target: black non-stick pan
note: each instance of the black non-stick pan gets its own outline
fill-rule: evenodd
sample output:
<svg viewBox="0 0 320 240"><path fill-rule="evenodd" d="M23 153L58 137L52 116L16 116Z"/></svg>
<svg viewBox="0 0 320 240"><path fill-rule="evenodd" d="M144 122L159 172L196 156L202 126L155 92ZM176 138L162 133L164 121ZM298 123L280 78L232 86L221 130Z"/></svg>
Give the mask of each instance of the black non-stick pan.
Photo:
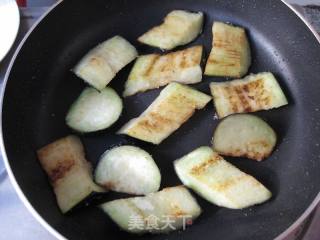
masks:
<svg viewBox="0 0 320 240"><path fill-rule="evenodd" d="M238 239L272 239L283 233L296 221L301 222L303 213L308 213L319 200L320 178L320 45L315 36L300 18L282 2L278 0L144 0L135 1L123 0L92 0L88 1L68 0L60 3L38 24L18 50L7 77L3 99L2 120L3 153L6 157L8 170L18 190L42 218L47 222L46 226L58 236L70 239L113 239L221 239L225 240ZM226 158L244 171L254 176L268 187L273 192L273 198L264 204L241 210L231 210L217 207L197 197L204 213L187 230L174 232L167 235L152 235L136 236L122 232L99 208L92 206L79 208L64 216L58 209L54 195L44 172L39 165L35 150L72 132L65 124L65 116L70 104L74 101L86 84L70 71L81 57L90 49L113 35L122 35L136 46L140 54L158 52L158 50L138 43L136 38L152 26L160 23L165 15L173 9L183 9L193 11L203 11L205 15L205 23L203 33L193 42L188 45L203 44L207 55L210 49L212 36L211 31L212 22L216 20L234 23L247 29L251 44L253 61L250 72L254 73L269 71L274 73L289 100L289 105L278 109L255 113L272 125L278 135L277 147L272 156L262 162L236 158ZM174 171L172 161L202 145L210 145L213 131L218 122L214 117L214 108L212 103L203 110L198 112L178 130L158 146L145 143L115 133L123 124L143 111L159 93L160 89L140 94L124 99L124 111L119 121L112 128L92 134L81 135L88 158L95 166L100 155L106 150L115 145L130 144L138 145L152 154L162 173L161 188L181 184ZM132 65L131 63L117 75L110 85L120 94ZM209 81L228 81L224 78L204 77L203 81L193 87L209 94ZM115 198L114 193L108 193L106 198Z"/></svg>

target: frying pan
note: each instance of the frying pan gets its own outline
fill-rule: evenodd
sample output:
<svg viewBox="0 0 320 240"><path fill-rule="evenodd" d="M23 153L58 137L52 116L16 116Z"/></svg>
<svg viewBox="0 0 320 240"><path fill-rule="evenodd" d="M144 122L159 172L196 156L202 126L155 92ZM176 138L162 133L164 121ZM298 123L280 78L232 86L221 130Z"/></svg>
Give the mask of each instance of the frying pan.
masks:
<svg viewBox="0 0 320 240"><path fill-rule="evenodd" d="M57 237L72 239L215 239L271 239L285 236L289 227L298 225L319 201L320 177L320 99L319 95L320 79L320 45L316 38L300 18L281 1L273 0L258 1L252 0L197 0L141 0L137 1L121 0L94 0L88 1L68 0L60 3L42 19L20 46L10 67L3 95L2 114L2 150L9 173L17 190L36 217ZM130 235L122 231L99 209L91 204L87 207L77 209L63 216L57 206L54 195L45 174L41 168L36 157L36 149L73 132L65 125L64 118L70 105L85 87L85 83L76 77L70 70L85 53L100 42L117 34L122 35L136 46L140 54L151 53L159 50L137 43L137 37L151 27L160 23L164 16L173 9L182 9L205 12L205 23L202 35L189 45L203 44L208 55L211 44L211 27L214 20L230 22L247 28L251 44L253 60L250 72L272 71L277 77L289 100L288 106L277 109L255 113L272 125L278 135L278 143L273 155L261 163L239 158L226 158L244 171L254 176L267 186L273 193L273 198L267 203L242 210L231 210L217 207L196 196L203 210L202 214L189 229L164 235L148 235L140 236ZM124 99L124 111L118 122L109 129L92 134L80 135L86 150L87 158L95 166L100 155L114 145L129 144L140 146L152 154L162 173L161 188L181 184L173 170L172 161L202 145L210 145L212 134L218 120L214 119L214 109L212 103L197 113L178 130L157 147L128 137L115 135L115 131L131 118L140 114L159 93L159 89ZM122 92L124 83L132 66L132 63L120 72L110 84L118 93ZM212 81L226 81L226 78L204 77L202 82L193 86L201 91L209 93L208 83ZM113 193L108 193L99 198L109 199L118 197Z"/></svg>

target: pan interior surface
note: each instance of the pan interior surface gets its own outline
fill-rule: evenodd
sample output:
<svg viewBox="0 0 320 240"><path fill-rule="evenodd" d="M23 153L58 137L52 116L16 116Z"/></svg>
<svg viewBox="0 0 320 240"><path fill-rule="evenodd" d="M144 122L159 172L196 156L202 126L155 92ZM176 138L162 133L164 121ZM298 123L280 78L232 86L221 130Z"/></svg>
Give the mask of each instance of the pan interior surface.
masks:
<svg viewBox="0 0 320 240"><path fill-rule="evenodd" d="M320 141L319 137L320 117L320 99L318 93L320 85L320 47L316 39L299 18L281 1L273 0L260 1L250 0L244 1L230 0L172 1L142 0L138 2L125 0L113 1L94 0L90 1L81 1L69 0L61 3L42 20L23 45L12 67L7 83L3 101L2 123L4 143L9 163L16 180L27 198L35 209L51 226L68 239L199 239L273 239L287 229L308 207L318 194L320 184ZM140 54L159 52L159 50L139 44L135 39L153 26L159 24L167 13L175 9L205 12L205 21L203 33L193 42L179 49L194 45L201 44L205 46L205 57L210 53L212 39L211 28L213 20L229 22L246 28L251 44L253 62L249 72L255 73L269 71L274 73L288 98L290 104L283 108L254 113L267 121L275 130L278 135L277 147L272 156L262 162L255 162L247 159L235 158L225 158L242 170L254 176L271 190L273 198L265 204L242 210L232 210L216 207L195 195L203 211L192 227L165 235L148 235L140 236L130 235L122 231L99 209L93 206L75 210L63 216L58 209L54 195L48 181L37 160L35 150L59 138L72 133L65 123L65 116L69 107L86 85L70 71L87 51L101 42L115 35L123 36L136 46ZM86 150L87 158L95 167L100 156L105 150L117 145L128 144L136 145L151 153L162 173L161 188L181 184L173 170L173 161L200 146L210 145L213 131L219 121L214 118L214 106L210 102L204 110L199 111L179 129L158 146L145 143L128 137L116 135L115 132L130 119L139 115L158 95L161 89L156 89L124 99L124 111L118 122L106 130L91 134L80 135ZM118 93L122 94L124 83L132 66L132 63L122 70L110 84ZM208 84L213 81L227 81L227 78L204 77L202 82L193 86L210 95ZM102 197L107 200L116 197L114 193L109 193Z"/></svg>

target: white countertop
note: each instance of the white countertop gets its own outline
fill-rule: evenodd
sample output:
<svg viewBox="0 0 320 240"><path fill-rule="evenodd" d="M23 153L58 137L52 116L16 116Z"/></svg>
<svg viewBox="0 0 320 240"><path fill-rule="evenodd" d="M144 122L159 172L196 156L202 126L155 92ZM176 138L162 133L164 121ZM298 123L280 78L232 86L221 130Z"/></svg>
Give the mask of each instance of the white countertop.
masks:
<svg viewBox="0 0 320 240"><path fill-rule="evenodd" d="M1 217L0 226L1 232L0 239L15 240L55 240L56 238L51 235L31 214L23 204L17 195L7 175L2 175L0 178L0 219Z"/></svg>

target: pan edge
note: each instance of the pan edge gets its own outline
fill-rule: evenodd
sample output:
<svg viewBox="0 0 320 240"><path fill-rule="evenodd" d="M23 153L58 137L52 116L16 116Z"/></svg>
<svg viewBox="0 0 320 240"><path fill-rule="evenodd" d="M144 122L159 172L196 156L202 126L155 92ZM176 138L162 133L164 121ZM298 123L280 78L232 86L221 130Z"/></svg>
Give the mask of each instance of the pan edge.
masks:
<svg viewBox="0 0 320 240"><path fill-rule="evenodd" d="M6 72L2 86L0 98L0 147L1 153L7 173L8 173L9 179L15 190L18 196L24 205L36 220L50 233L55 237L60 240L65 240L67 239L63 236L46 221L35 209L31 204L23 192L18 183L13 173L8 160L4 144L3 133L2 117L3 103L6 86L8 81L11 70L17 56L25 42L29 37L34 30L45 17L54 9L61 3L64 1L62 0L58 0L55 4L50 7L35 23L29 30L23 38L16 49L8 67Z"/></svg>

